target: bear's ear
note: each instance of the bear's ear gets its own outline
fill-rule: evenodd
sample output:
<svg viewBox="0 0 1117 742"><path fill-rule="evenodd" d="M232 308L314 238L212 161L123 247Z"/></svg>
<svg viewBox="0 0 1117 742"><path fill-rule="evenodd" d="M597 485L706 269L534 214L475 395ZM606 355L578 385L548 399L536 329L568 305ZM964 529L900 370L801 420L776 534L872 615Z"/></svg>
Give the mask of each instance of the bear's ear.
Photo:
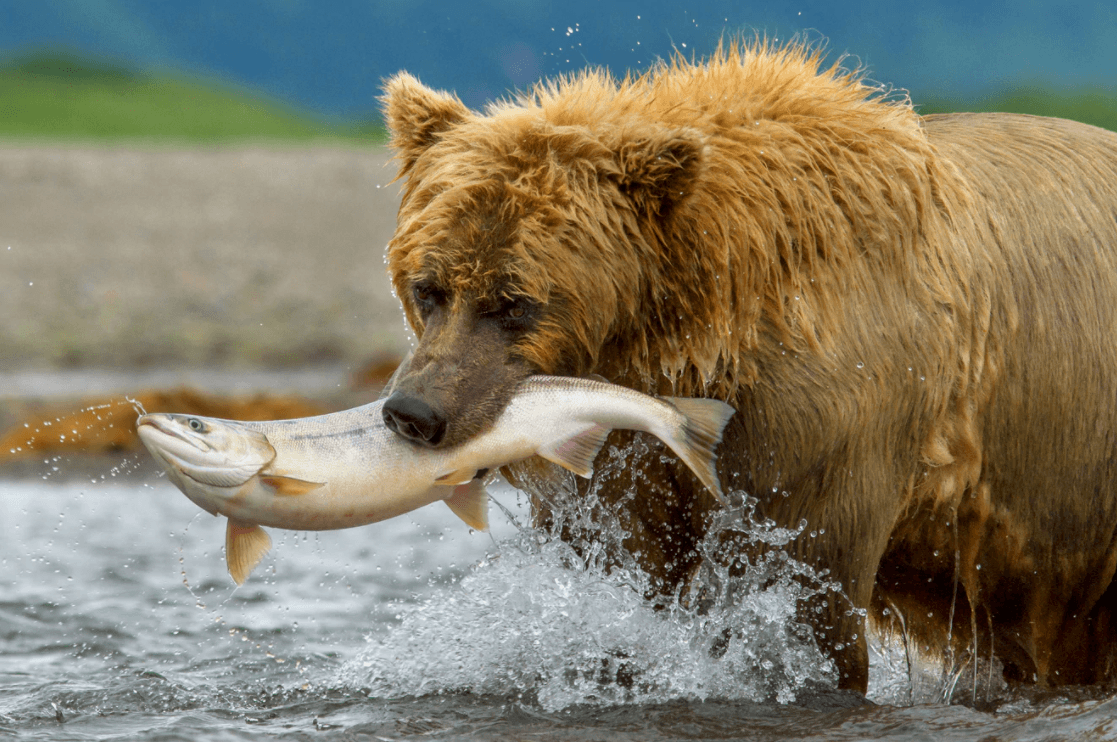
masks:
<svg viewBox="0 0 1117 742"><path fill-rule="evenodd" d="M628 138L614 149L619 175L618 184L634 203L638 210L650 216L666 217L691 194L704 166L705 140L699 132L690 129L659 130L651 133L642 132L639 136Z"/></svg>
<svg viewBox="0 0 1117 742"><path fill-rule="evenodd" d="M420 155L436 141L439 135L466 119L470 111L455 96L426 87L410 74L402 72L386 81L381 102L385 120L391 136L390 144L396 151L401 162L400 175L405 175Z"/></svg>

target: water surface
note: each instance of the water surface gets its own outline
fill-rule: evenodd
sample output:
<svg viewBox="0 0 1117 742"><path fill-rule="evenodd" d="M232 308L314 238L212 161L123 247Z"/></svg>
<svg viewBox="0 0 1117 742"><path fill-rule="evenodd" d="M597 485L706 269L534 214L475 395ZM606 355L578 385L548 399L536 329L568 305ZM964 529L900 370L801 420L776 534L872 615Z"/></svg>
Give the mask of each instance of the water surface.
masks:
<svg viewBox="0 0 1117 742"><path fill-rule="evenodd" d="M789 564L758 565L757 578L701 616L678 608L654 611L639 597L641 576L623 569L609 571L525 525L525 506L513 489L496 486L492 534L472 533L440 503L388 522L346 531L313 534L273 531L274 550L243 587L236 588L223 569L224 520L207 515L134 458L81 478L62 461L44 462L45 479L0 479L0 736L23 740L210 739L758 739L1117 739L1116 700L1095 692L1013 695L988 683L983 669L979 691L971 694L972 669L945 677L938 666L910 665L902 648L887 643L875 654L869 702L827 689L833 671L793 621L794 600L806 589ZM753 526L757 539L809 538L809 534ZM940 702L947 684L966 704Z"/></svg>

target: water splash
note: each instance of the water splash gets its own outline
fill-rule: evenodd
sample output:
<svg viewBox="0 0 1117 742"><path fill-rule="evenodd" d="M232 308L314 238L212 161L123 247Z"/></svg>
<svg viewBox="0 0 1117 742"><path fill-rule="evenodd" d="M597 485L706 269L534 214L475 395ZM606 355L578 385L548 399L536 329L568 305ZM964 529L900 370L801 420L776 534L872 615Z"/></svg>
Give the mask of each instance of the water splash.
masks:
<svg viewBox="0 0 1117 742"><path fill-rule="evenodd" d="M694 588L657 607L645 599L649 579L631 562L607 564L603 548L578 551L549 533L525 527L469 572L461 581L416 604L400 605L397 625L370 639L367 647L338 671L341 685L366 689L373 697L388 698L454 693L510 697L554 711L581 704L600 705L714 699L792 702L800 691L812 685L834 685L836 674L831 662L816 648L810 629L795 619L798 603L835 587L777 549L750 563L739 559L731 579L728 567L706 566ZM744 506L718 513L699 549L703 556L716 557L729 536L778 547L801 535L802 529L780 529L770 522L757 522L747 501ZM625 538L615 523L602 525L598 508L594 527L602 540ZM595 507L592 495L573 512L564 512L563 520L584 520Z"/></svg>

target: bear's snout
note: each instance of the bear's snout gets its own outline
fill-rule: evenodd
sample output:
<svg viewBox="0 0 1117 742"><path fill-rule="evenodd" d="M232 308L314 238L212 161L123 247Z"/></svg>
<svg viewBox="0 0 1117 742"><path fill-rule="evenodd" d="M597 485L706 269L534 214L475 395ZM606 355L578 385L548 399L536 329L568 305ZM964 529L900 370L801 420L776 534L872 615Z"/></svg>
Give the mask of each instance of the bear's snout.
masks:
<svg viewBox="0 0 1117 742"><path fill-rule="evenodd" d="M444 436L446 429L446 420L424 401L416 397L396 391L385 403L382 410L383 419L387 427L396 433L412 441L430 446L437 446Z"/></svg>

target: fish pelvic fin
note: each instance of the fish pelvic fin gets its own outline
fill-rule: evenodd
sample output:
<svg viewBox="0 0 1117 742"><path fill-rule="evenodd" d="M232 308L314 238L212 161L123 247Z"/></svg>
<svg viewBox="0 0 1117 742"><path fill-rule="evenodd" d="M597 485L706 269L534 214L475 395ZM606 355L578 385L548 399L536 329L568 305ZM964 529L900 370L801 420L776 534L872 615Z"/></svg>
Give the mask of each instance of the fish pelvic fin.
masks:
<svg viewBox="0 0 1117 742"><path fill-rule="evenodd" d="M545 446L537 451L538 455L569 470L586 479L592 475L593 463L611 429L595 424L582 432L570 438Z"/></svg>
<svg viewBox="0 0 1117 742"><path fill-rule="evenodd" d="M260 481L274 490L276 495L285 496L296 496L308 493L325 485L325 483L314 482L291 477L274 475L260 475Z"/></svg>
<svg viewBox="0 0 1117 742"><path fill-rule="evenodd" d="M668 397L664 400L673 405L684 417L682 428L676 435L663 438L667 444L717 498L723 506L726 502L716 470L716 450L721 441L725 425L736 410L721 400Z"/></svg>
<svg viewBox="0 0 1117 742"><path fill-rule="evenodd" d="M227 523L226 536L226 555L228 571L238 586L242 584L271 548L271 540L267 533L259 526L230 518Z"/></svg>
<svg viewBox="0 0 1117 742"><path fill-rule="evenodd" d="M483 478L479 477L464 484L453 487L451 494L443 500L454 513L472 529L480 531L488 531L488 494L483 483Z"/></svg>

